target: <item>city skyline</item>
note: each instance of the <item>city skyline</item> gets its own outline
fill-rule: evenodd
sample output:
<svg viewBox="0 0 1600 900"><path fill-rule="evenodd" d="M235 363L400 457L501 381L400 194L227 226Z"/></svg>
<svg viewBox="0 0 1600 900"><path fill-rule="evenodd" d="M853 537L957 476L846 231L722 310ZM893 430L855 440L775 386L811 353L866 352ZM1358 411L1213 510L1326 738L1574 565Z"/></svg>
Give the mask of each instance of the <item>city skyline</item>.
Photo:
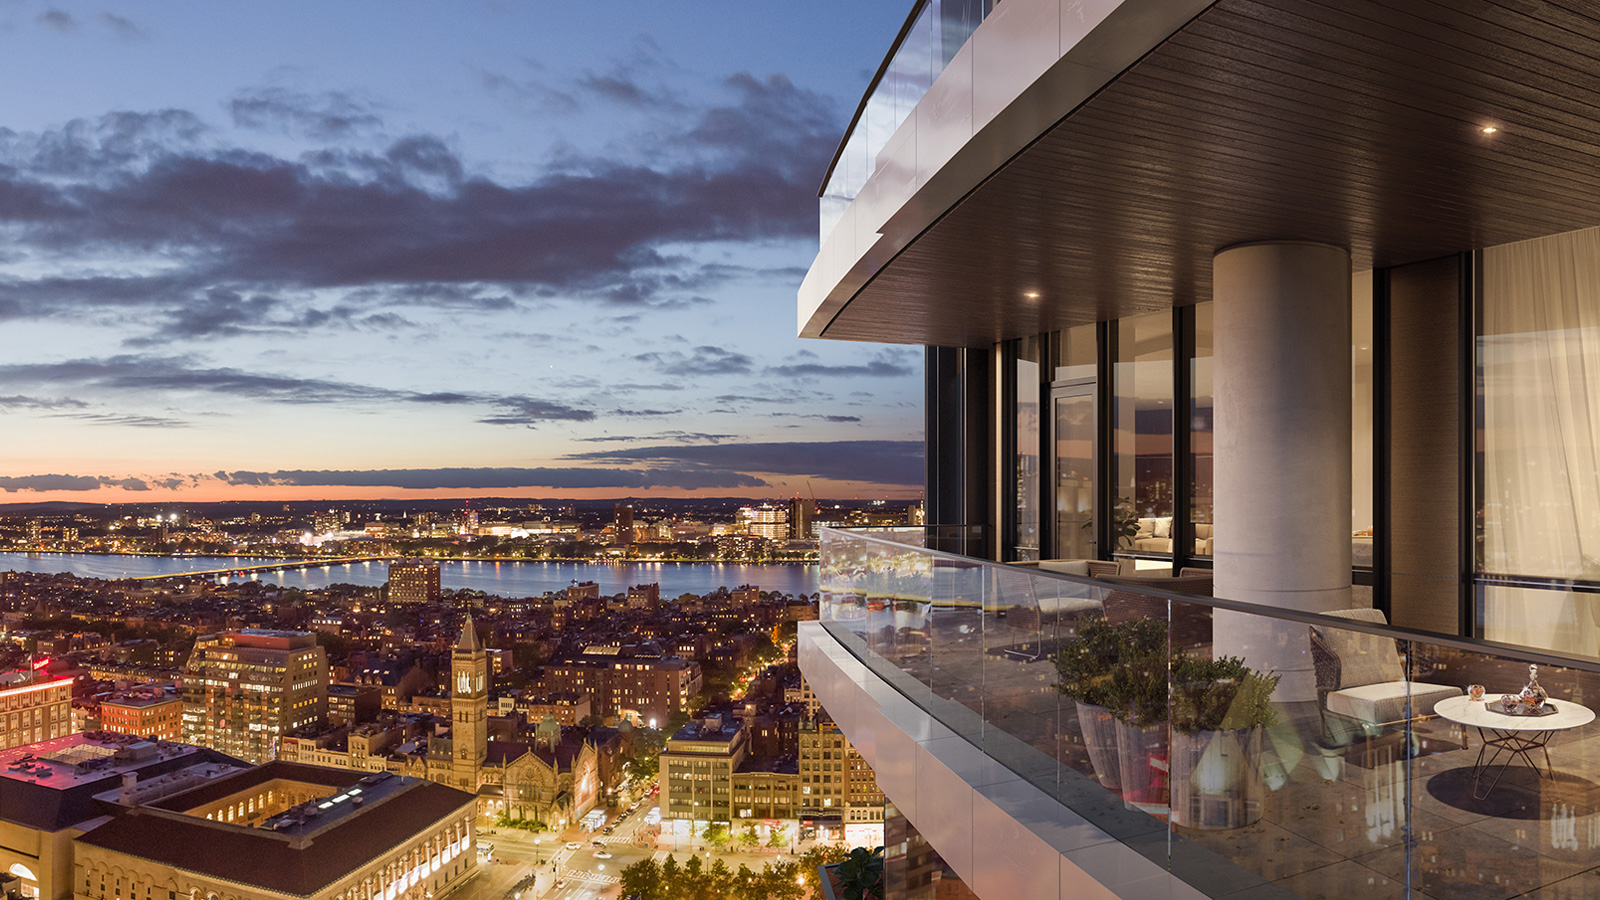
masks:
<svg viewBox="0 0 1600 900"><path fill-rule="evenodd" d="M17 86L0 121L0 320L5 322L0 413L8 437L0 500L97 502L466 497L762 496L915 497L921 491L921 350L795 339L794 290L817 249L816 185L904 9L819 4L802 17L730 4L696 7L693 18L665 8L594 4L542 18L539 6L281 5L243 9L11 2L0 6L0 77Z"/></svg>

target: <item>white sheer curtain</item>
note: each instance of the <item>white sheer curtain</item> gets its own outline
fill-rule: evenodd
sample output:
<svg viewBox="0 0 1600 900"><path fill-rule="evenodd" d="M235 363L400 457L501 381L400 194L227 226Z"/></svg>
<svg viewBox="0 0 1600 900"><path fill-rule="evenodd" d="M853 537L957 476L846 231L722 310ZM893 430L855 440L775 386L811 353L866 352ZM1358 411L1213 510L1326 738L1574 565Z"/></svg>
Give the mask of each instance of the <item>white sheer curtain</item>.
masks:
<svg viewBox="0 0 1600 900"><path fill-rule="evenodd" d="M1600 228L1583 231L1492 248L1484 252L1483 321L1478 345L1483 405L1483 567L1487 572L1600 581ZM1565 592L1491 590L1485 594L1486 637L1588 653L1600 652L1600 631L1583 596Z"/></svg>

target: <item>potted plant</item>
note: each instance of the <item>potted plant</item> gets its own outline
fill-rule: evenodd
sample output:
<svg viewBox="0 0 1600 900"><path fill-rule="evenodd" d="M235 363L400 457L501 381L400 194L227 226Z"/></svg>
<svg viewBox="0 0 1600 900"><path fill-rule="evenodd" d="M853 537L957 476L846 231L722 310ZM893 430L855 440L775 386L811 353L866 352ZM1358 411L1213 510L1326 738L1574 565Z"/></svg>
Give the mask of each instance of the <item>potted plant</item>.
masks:
<svg viewBox="0 0 1600 900"><path fill-rule="evenodd" d="M1263 730L1277 721L1270 700L1281 676L1252 669L1239 657L1223 657L1207 660L1184 654L1174 657L1171 672L1171 821L1175 824L1204 829L1239 828L1259 820L1264 787L1261 770Z"/></svg>
<svg viewBox="0 0 1600 900"><path fill-rule="evenodd" d="M1168 640L1165 620L1141 618L1114 625L1121 637L1116 658L1109 668L1104 703L1117 725L1115 731L1118 750L1121 792L1127 807L1165 817L1168 800Z"/></svg>
<svg viewBox="0 0 1600 900"><path fill-rule="evenodd" d="M1120 656L1120 645L1124 638L1117 627L1110 624L1103 615L1091 614L1079 619L1072 639L1061 647L1054 660L1058 675L1057 690L1074 702L1084 744L1092 766L1102 785L1112 791L1120 791L1120 775L1115 734L1115 723L1107 707L1110 688L1110 670Z"/></svg>

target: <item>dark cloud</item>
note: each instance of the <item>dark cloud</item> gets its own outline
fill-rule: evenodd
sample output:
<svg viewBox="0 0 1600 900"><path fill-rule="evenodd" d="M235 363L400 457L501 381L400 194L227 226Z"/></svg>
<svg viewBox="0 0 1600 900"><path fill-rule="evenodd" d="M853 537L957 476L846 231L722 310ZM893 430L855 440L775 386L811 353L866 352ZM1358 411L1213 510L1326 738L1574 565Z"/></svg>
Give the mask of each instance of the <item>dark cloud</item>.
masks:
<svg viewBox="0 0 1600 900"><path fill-rule="evenodd" d="M494 411L478 421L488 424L532 426L542 421L588 421L596 418L593 411L556 402L516 395L510 396L457 392L415 392L330 380L248 372L234 368L196 366L186 358L124 355L104 358L89 358L53 363L0 365L0 383L59 385L149 395L162 392L193 392L287 404L382 403L481 406ZM117 424L135 424L131 419Z"/></svg>
<svg viewBox="0 0 1600 900"><path fill-rule="evenodd" d="M713 346L703 345L695 347L688 353L677 351L662 351L638 354L632 358L639 362L657 366L662 373L673 376L688 377L707 375L745 374L753 370L754 361L748 355Z"/></svg>
<svg viewBox="0 0 1600 900"><path fill-rule="evenodd" d="M102 11L99 16L101 21L112 30L117 38L127 41L135 41L145 38L143 30L130 20L106 11Z"/></svg>
<svg viewBox="0 0 1600 900"><path fill-rule="evenodd" d="M0 476L0 488L9 493L21 491L69 491L76 492L96 490L104 486L117 483L112 479L101 476L82 476L58 474L20 476ZM133 482L137 479L125 479Z"/></svg>
<svg viewBox="0 0 1600 900"><path fill-rule="evenodd" d="M727 81L734 102L705 111L663 144L676 148L672 162L652 166L601 158L570 159L561 169L516 185L472 174L455 149L432 135L407 136L378 151L327 148L295 160L239 149L202 147L195 139L204 129L189 112L117 113L32 136L0 134L0 220L14 249L56 255L157 253L181 263L160 279L131 279L122 289L171 308L206 304L212 290L280 296L297 289L336 287L385 291L421 284L418 303L449 302L440 286L463 286L471 300L507 304L516 292L577 297L612 306L681 306L705 302L705 288L735 274L695 263L662 249L687 244L815 237L814 184L841 127L833 103L780 77L759 80L744 74ZM233 113L243 123L337 134L370 126L374 115L348 98L259 91L235 99ZM30 282L31 297L0 299L0 315L31 316L124 298L57 276Z"/></svg>
<svg viewBox="0 0 1600 900"><path fill-rule="evenodd" d="M766 371L768 375L791 378L810 377L899 377L914 374L917 370L907 360L907 355L890 351L882 351L872 359L860 364L834 365L806 362L769 367Z"/></svg>
<svg viewBox="0 0 1600 900"><path fill-rule="evenodd" d="M37 17L37 22L41 25L63 34L70 34L77 30L76 20L67 12L56 9L49 9Z"/></svg>
<svg viewBox="0 0 1600 900"><path fill-rule="evenodd" d="M242 93L230 101L229 108L233 123L239 127L303 135L324 140L345 138L360 133L373 131L382 126L382 120L369 106L341 92L329 92L316 95L301 93L275 87L263 87Z"/></svg>
<svg viewBox="0 0 1600 900"><path fill-rule="evenodd" d="M659 111L682 108L682 103L664 90L647 88L625 73L619 72L607 75L588 74L580 77L576 83L580 89L601 98L640 110Z"/></svg>
<svg viewBox="0 0 1600 900"><path fill-rule="evenodd" d="M89 404L80 400L65 398L44 398L18 395L0 396L0 410L19 410L23 409L38 410L60 410L67 409L71 410L88 408Z"/></svg>
<svg viewBox="0 0 1600 900"><path fill-rule="evenodd" d="M495 402L499 409L496 413L479 419L479 423L495 425L517 425L533 427L540 423L553 420L564 421L592 421L596 414L590 410L576 408L549 401L523 397L501 398Z"/></svg>
<svg viewBox="0 0 1600 900"><path fill-rule="evenodd" d="M899 485L920 484L924 479L922 443L911 441L834 441L798 443L728 443L699 446L655 446L576 453L569 458L616 463L703 466L728 470Z"/></svg>
<svg viewBox="0 0 1600 900"><path fill-rule="evenodd" d="M547 488L557 489L606 488L626 489L677 488L686 489L760 487L766 482L738 472L697 466L635 470L606 468L464 468L312 471L290 470L272 472L220 471L213 477L235 486L287 485L309 487L383 487L409 490Z"/></svg>
<svg viewBox="0 0 1600 900"><path fill-rule="evenodd" d="M620 443L635 443L666 440L671 440L687 443L709 442L713 443L738 437L733 434L721 434L698 432L670 431L654 435L607 435L576 438L583 442Z"/></svg>

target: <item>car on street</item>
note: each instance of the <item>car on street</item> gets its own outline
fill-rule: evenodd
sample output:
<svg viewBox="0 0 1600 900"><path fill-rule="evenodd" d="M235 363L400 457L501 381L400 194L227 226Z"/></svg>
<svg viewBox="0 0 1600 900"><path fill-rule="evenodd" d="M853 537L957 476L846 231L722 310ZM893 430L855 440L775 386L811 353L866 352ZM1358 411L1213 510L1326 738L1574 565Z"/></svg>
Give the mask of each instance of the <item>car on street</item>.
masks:
<svg viewBox="0 0 1600 900"><path fill-rule="evenodd" d="M593 856L598 859L611 859L614 855L605 849L598 849L594 851Z"/></svg>
<svg viewBox="0 0 1600 900"><path fill-rule="evenodd" d="M576 851L582 848L582 844L575 841L565 843L565 849Z"/></svg>
<svg viewBox="0 0 1600 900"><path fill-rule="evenodd" d="M615 829L615 823L609 824L602 829L602 834L609 835L613 833Z"/></svg>

